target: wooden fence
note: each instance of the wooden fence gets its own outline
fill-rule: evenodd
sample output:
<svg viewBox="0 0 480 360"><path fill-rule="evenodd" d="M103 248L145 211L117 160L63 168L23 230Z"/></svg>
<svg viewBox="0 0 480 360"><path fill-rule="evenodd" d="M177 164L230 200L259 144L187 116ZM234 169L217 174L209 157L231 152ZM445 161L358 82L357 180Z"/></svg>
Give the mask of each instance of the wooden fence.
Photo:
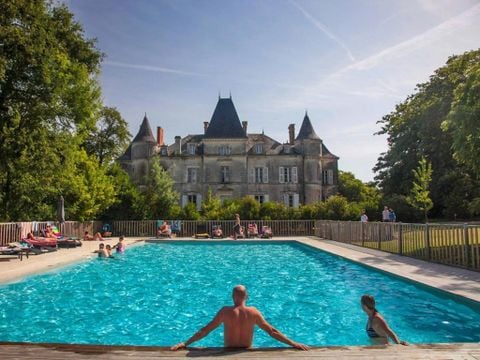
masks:
<svg viewBox="0 0 480 360"><path fill-rule="evenodd" d="M480 272L480 226L464 224L436 224L370 223L318 220L242 220L241 225L247 228L249 223L256 223L260 230L263 226L270 226L274 236L310 236L315 235L322 238L381 250L424 260L476 270ZM191 237L199 233L207 233L211 234L214 227L221 226L226 237L233 234L234 220L203 221L175 220L174 222L179 225L177 233L179 237ZM0 246L23 239L30 232L40 236L40 231L53 222L20 222L0 224ZM110 227L114 236L155 236L157 227L161 224L161 220L146 220L144 221L116 221L110 222ZM83 238L84 231L88 231L92 234L102 229L103 223L99 221L92 221L82 222L68 221L62 224L57 224L62 234Z"/></svg>
<svg viewBox="0 0 480 360"><path fill-rule="evenodd" d="M43 221L45 222L30 222L8 223L0 224L0 245L3 246L9 243L14 242L26 237L29 232L33 232L34 235L40 235L40 231L45 228L48 224L55 224L63 234L82 238L85 231L89 231L91 235L102 230L103 223L99 221L76 222L72 221L68 221L62 224ZM246 229L250 223L256 223L259 230L264 226L270 226L275 236L303 236L314 235L314 220L246 220L240 222ZM211 234L214 227L220 226L226 237L233 233L234 220L202 221L166 220L170 223L174 222L178 227L177 236L182 237L192 237L196 234L203 233L207 233ZM162 224L162 220L146 220L142 221L113 221L109 223L113 236L130 236L154 237L156 233L156 229Z"/></svg>
<svg viewBox="0 0 480 360"><path fill-rule="evenodd" d="M370 223L318 220L315 223L315 235L327 239L380 250L424 260L480 271L480 226L464 224L424 224L390 223Z"/></svg>
<svg viewBox="0 0 480 360"><path fill-rule="evenodd" d="M0 223L0 246L4 246L12 242L16 242L23 238L25 238L30 231L36 236L40 236L43 229L50 224L56 224L62 234L66 234L69 236L83 238L85 231L89 231L91 235L101 230L102 226L102 222L98 221L88 221L84 222L68 221L62 224L46 221L39 222L29 222L7 223Z"/></svg>

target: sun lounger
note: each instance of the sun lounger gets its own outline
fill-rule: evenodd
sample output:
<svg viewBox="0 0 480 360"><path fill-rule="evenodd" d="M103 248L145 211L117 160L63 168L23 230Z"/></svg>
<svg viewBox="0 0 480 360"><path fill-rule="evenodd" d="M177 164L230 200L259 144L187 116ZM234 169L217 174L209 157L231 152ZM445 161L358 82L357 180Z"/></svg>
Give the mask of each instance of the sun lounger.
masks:
<svg viewBox="0 0 480 360"><path fill-rule="evenodd" d="M171 230L174 235L179 236L181 229L181 221L179 220L175 220L171 221Z"/></svg>
<svg viewBox="0 0 480 360"><path fill-rule="evenodd" d="M57 246L61 248L73 248L78 246L82 246L82 243L80 239L79 238L75 238L72 237L68 238L63 238L57 239Z"/></svg>
<svg viewBox="0 0 480 360"><path fill-rule="evenodd" d="M38 249L43 251L41 252L48 251L57 251L58 241L57 239L47 238L36 238L34 239L23 239L22 241L30 245L33 249Z"/></svg>
<svg viewBox="0 0 480 360"><path fill-rule="evenodd" d="M262 238L271 238L273 237L273 233L270 227L271 226L263 226L262 229L260 236Z"/></svg>
<svg viewBox="0 0 480 360"><path fill-rule="evenodd" d="M258 236L258 228L256 224L257 223L250 223L249 225L248 223L247 233L247 237L250 238L254 238Z"/></svg>
<svg viewBox="0 0 480 360"><path fill-rule="evenodd" d="M214 225L212 229L212 238L216 238L221 239L219 238L224 238L223 230L222 229L220 225Z"/></svg>
<svg viewBox="0 0 480 360"><path fill-rule="evenodd" d="M30 249L31 248L22 246L18 243L13 243L8 246L4 246L0 247L0 255L13 256L17 256L22 262L23 258L23 254L25 254L28 259L29 255Z"/></svg>

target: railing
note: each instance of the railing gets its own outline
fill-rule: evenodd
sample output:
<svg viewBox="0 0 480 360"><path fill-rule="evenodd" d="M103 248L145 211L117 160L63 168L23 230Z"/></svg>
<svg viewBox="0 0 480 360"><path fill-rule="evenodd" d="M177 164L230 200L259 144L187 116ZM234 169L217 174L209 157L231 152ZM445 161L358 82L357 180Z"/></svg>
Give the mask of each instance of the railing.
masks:
<svg viewBox="0 0 480 360"><path fill-rule="evenodd" d="M315 223L315 235L327 239L380 250L424 260L480 271L480 226L464 224L415 224L393 223L369 223L318 220Z"/></svg>
<svg viewBox="0 0 480 360"><path fill-rule="evenodd" d="M480 272L480 226L464 224L425 224L379 223L373 222L369 223L319 220L243 220L240 224L247 229L249 223L256 223L259 230L264 226L269 226L275 236L308 236L315 235L323 238L380 250L424 260L476 270ZM200 233L212 234L213 227L221 226L225 237L233 233L234 220L211 220L205 221L175 220L179 227L176 236L183 237L190 237ZM40 231L53 222L29 222L7 223L0 224L0 246L23 239L30 232L40 236ZM161 222L157 220L146 220L142 221L114 221L109 223L114 236L155 236L156 230ZM101 230L103 223L99 221L92 221L82 222L69 221L57 225L62 233L69 236L83 237L85 230L93 234Z"/></svg>
<svg viewBox="0 0 480 360"><path fill-rule="evenodd" d="M88 231L93 234L101 230L102 222L98 221L88 221L84 222L68 221L61 224L47 221L42 221L40 222L29 222L7 223L0 223L0 246L4 246L9 243L16 242L26 237L29 232L31 232L36 236L41 236L41 230L45 229L48 224L56 224L62 234L66 234L69 236L83 238L85 231Z"/></svg>
<svg viewBox="0 0 480 360"><path fill-rule="evenodd" d="M86 230L92 234L101 231L103 223L99 221L76 222L72 221L68 221L62 224L51 222L43 221L41 222L30 222L8 223L0 224L0 246L25 238L30 231L37 236L41 236L41 230L45 228L48 224L56 224L62 234L82 238ZM264 226L270 226L275 236L303 236L314 235L314 220L245 220L240 223L247 229L249 223L256 223L259 230ZM196 234L203 233L211 234L214 227L220 226L225 236L233 234L234 220L214 220L204 221L176 220L174 221L178 226L177 236L182 237L192 237ZM115 221L109 222L110 228L114 236L156 236L156 231L162 221L158 220L143 220L141 221ZM172 224L172 219L167 221Z"/></svg>

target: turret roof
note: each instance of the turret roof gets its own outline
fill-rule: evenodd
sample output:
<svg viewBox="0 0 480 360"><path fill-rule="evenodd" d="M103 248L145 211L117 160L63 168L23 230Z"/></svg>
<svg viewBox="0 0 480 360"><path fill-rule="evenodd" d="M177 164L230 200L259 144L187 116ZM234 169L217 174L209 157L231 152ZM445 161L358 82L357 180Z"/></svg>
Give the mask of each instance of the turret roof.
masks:
<svg viewBox="0 0 480 360"><path fill-rule="evenodd" d="M316 133L314 129L308 116L307 112L306 112L299 132L297 138L296 136L296 140L300 140L311 139L319 140L320 139Z"/></svg>
<svg viewBox="0 0 480 360"><path fill-rule="evenodd" d="M156 142L156 141L153 135L149 122L146 113L141 124L139 131L135 137L132 142Z"/></svg>
<svg viewBox="0 0 480 360"><path fill-rule="evenodd" d="M247 137L239 118L232 100L231 98L219 98L210 122L205 134L205 138L245 138Z"/></svg>

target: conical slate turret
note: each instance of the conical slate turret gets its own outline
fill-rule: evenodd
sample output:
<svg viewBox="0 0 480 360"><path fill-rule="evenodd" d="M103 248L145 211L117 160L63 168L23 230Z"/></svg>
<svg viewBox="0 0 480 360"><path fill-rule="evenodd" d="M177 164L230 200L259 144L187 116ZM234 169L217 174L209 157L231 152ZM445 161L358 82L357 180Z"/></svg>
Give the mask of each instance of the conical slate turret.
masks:
<svg viewBox="0 0 480 360"><path fill-rule="evenodd" d="M307 112L306 112L299 132L297 138L296 136L296 140L303 140L307 139L314 140L318 140L320 139L316 133L314 129L308 116Z"/></svg>

